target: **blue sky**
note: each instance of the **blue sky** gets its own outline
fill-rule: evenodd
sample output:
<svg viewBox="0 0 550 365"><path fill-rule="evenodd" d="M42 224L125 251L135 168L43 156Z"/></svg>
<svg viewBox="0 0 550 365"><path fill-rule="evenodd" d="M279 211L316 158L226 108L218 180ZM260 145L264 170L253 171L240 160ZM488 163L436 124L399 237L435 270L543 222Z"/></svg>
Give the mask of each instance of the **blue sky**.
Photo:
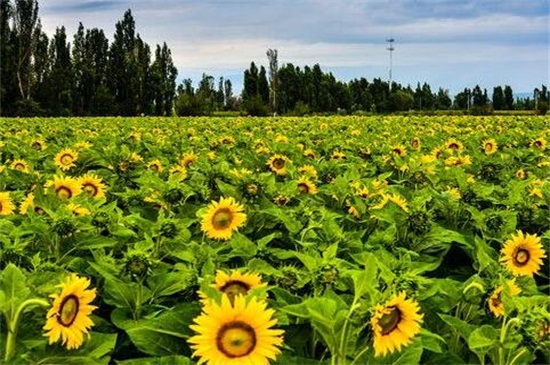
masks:
<svg viewBox="0 0 550 365"><path fill-rule="evenodd" d="M347 80L363 76L370 80L375 77L388 78L389 55L385 39L392 36L396 41L393 56L393 79L403 84L430 83L434 89L446 87L453 93L478 84L492 92L492 86L508 84L517 92L529 92L542 83L549 84L549 2L545 0L256 0L145 0L135 1L113 0L76 1L60 0L39 0L41 20L45 31L51 36L57 26L66 25L71 40L80 20L88 28L101 27L112 40L114 26L128 8L132 9L137 31L150 46L167 41L179 72L178 80L185 78L200 79L202 73L230 78L238 91L242 86L242 72L253 61L267 66L266 49L277 48L280 62L303 66L319 63L324 70L332 71L338 79Z"/></svg>

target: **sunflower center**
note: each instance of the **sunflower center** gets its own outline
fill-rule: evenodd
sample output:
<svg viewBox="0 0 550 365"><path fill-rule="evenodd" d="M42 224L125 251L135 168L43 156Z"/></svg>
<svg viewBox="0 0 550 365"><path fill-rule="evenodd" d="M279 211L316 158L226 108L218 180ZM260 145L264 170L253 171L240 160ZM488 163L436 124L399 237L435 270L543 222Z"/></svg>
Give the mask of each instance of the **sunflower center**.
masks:
<svg viewBox="0 0 550 365"><path fill-rule="evenodd" d="M530 258L530 254L528 250L521 248L516 251L516 252L514 256L514 263L519 266L523 266L527 264Z"/></svg>
<svg viewBox="0 0 550 365"><path fill-rule="evenodd" d="M63 165L68 165L72 164L74 159L72 155L68 154L63 154L65 155L61 156L60 160Z"/></svg>
<svg viewBox="0 0 550 365"><path fill-rule="evenodd" d="M34 212L39 215L40 215L44 214L44 210L40 207L38 206L34 206Z"/></svg>
<svg viewBox="0 0 550 365"><path fill-rule="evenodd" d="M246 295L250 289L249 285L241 281L237 280L230 280L232 281L228 281L225 285L220 288L220 292L221 291L229 296L229 298L232 298L239 294Z"/></svg>
<svg viewBox="0 0 550 365"><path fill-rule="evenodd" d="M535 146L540 148L542 146L542 142L538 140L534 142L534 144Z"/></svg>
<svg viewBox="0 0 550 365"><path fill-rule="evenodd" d="M308 185L305 183L300 183L298 184L298 188L300 192L301 193L309 193L310 189Z"/></svg>
<svg viewBox="0 0 550 365"><path fill-rule="evenodd" d="M56 194L59 198L64 199L68 199L72 197L72 192L70 188L63 186L59 186L55 191Z"/></svg>
<svg viewBox="0 0 550 365"><path fill-rule="evenodd" d="M79 311L79 301L76 296L72 294L66 297L65 297L60 306L59 314L57 318L59 323L64 326L67 327L71 326L75 320Z"/></svg>
<svg viewBox="0 0 550 365"><path fill-rule="evenodd" d="M459 145L458 144L453 142L454 143L449 144L448 147L448 148L457 150L459 149Z"/></svg>
<svg viewBox="0 0 550 365"><path fill-rule="evenodd" d="M390 311L382 316L379 320L378 323L382 329L382 335L386 335L392 332L398 325L401 319L401 312L396 306L387 307Z"/></svg>
<svg viewBox="0 0 550 365"><path fill-rule="evenodd" d="M14 165L14 169L21 171L25 170L25 165L21 163L18 163Z"/></svg>
<svg viewBox="0 0 550 365"><path fill-rule="evenodd" d="M229 358L236 358L245 356L251 353L256 346L256 334L253 328L247 323L240 321L236 321L227 323L222 326L219 331L216 338L216 344L219 351Z"/></svg>
<svg viewBox="0 0 550 365"><path fill-rule="evenodd" d="M93 184L89 183L83 184L83 186L84 190L89 196L94 197L98 194L98 187Z"/></svg>
<svg viewBox="0 0 550 365"><path fill-rule="evenodd" d="M233 219L233 215L229 209L221 209L215 213L212 219L212 224L216 230L225 229L229 227Z"/></svg>
<svg viewBox="0 0 550 365"><path fill-rule="evenodd" d="M402 154L402 150L398 148L394 148L393 150L394 154L395 152L396 154L401 156Z"/></svg>
<svg viewBox="0 0 550 365"><path fill-rule="evenodd" d="M31 147L35 149L40 149L38 150L42 149L42 144L39 142L34 142Z"/></svg>
<svg viewBox="0 0 550 365"><path fill-rule="evenodd" d="M285 160L281 158L277 158L273 160L273 166L277 169L281 169L283 168L285 164Z"/></svg>

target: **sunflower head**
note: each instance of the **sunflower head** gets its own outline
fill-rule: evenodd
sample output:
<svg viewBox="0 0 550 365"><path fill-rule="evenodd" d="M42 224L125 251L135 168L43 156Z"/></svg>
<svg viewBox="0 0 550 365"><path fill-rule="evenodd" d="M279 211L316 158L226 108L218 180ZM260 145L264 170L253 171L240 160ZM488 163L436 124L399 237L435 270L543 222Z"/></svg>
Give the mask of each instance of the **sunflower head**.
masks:
<svg viewBox="0 0 550 365"><path fill-rule="evenodd" d="M188 168L194 163L197 161L198 157L196 154L192 153L187 153L180 157L180 165L187 169Z"/></svg>
<svg viewBox="0 0 550 365"><path fill-rule="evenodd" d="M147 164L147 167L155 173L161 173L163 170L163 166L160 160L156 159Z"/></svg>
<svg viewBox="0 0 550 365"><path fill-rule="evenodd" d="M496 152L497 150L497 144L495 140L493 139L487 139L482 142L482 148L483 150L486 155L490 155Z"/></svg>
<svg viewBox="0 0 550 365"><path fill-rule="evenodd" d="M237 295L247 295L251 290L267 286L261 280L260 275L251 273L244 273L244 274L237 270L233 270L228 274L221 270L217 270L215 278L215 283L211 286L223 294L226 294L232 302Z"/></svg>
<svg viewBox="0 0 550 365"><path fill-rule="evenodd" d="M449 150L459 152L463 149L463 144L459 141L453 138L450 138L446 143L446 149Z"/></svg>
<svg viewBox="0 0 550 365"><path fill-rule="evenodd" d="M502 296L504 288L503 286L498 286L493 292L488 300L488 306L490 311L497 317L503 316L505 313L505 308ZM521 293L521 288L515 284L514 280L509 280L506 284L507 289L509 292L509 294L514 296Z"/></svg>
<svg viewBox="0 0 550 365"><path fill-rule="evenodd" d="M539 137L537 138L531 142L530 146L533 148L535 148L540 150L544 150L546 147L547 146L547 142L545 138L543 137Z"/></svg>
<svg viewBox="0 0 550 365"><path fill-rule="evenodd" d="M401 157L405 156L407 153L406 148L402 145L400 144L393 147L392 148L392 152L398 156Z"/></svg>
<svg viewBox="0 0 550 365"><path fill-rule="evenodd" d="M289 161L287 157L283 155L274 155L268 160L267 165L276 175L283 176L287 174L287 166L289 163Z"/></svg>
<svg viewBox="0 0 550 365"><path fill-rule="evenodd" d="M421 143L419 138L418 137L414 137L410 142L411 147L415 150L420 150L421 148Z"/></svg>
<svg viewBox="0 0 550 365"><path fill-rule="evenodd" d="M64 149L61 151L56 155L54 160L56 165L61 169L64 170L68 170L73 167L76 166L75 163L76 162L79 154L71 149Z"/></svg>
<svg viewBox="0 0 550 365"><path fill-rule="evenodd" d="M27 173L29 172L29 166L24 160L20 159L15 159L17 160L13 160L9 167L15 170Z"/></svg>
<svg viewBox="0 0 550 365"><path fill-rule="evenodd" d="M374 344L375 356L384 356L395 351L400 351L402 347L412 343L412 338L420 332L423 315L419 313L420 309L418 303L411 299L406 299L406 293L402 292L383 305L377 305L370 322L374 333Z"/></svg>
<svg viewBox="0 0 550 365"><path fill-rule="evenodd" d="M316 194L317 192L317 188L314 183L311 182L307 177L303 176L298 180L297 187L298 187L298 191L302 194Z"/></svg>
<svg viewBox="0 0 550 365"><path fill-rule="evenodd" d="M207 363L211 365L269 364L269 359L274 360L280 352L279 346L283 343L283 331L271 328L276 324L277 320L272 318L274 313L273 309L267 309L267 303L256 298L252 298L247 302L244 296L237 296L232 303L228 296L223 294L220 305L211 301L203 307L201 315L194 319L194 324L189 327L198 334L189 339L188 342L194 351L193 356L200 357L199 363Z"/></svg>
<svg viewBox="0 0 550 365"><path fill-rule="evenodd" d="M201 227L202 231L210 238L224 240L230 239L234 231L240 227L243 226L247 218L245 213L243 213L244 207L240 205L231 197L227 198L222 198L217 202L212 202L206 211L202 216Z"/></svg>
<svg viewBox="0 0 550 365"><path fill-rule="evenodd" d="M60 294L52 294L51 296L54 300L52 307L48 312L46 322L43 328L46 332L45 335L49 340L49 345L62 339L62 344L67 346L67 349L75 349L81 346L84 340L84 336L94 324L89 317L92 311L98 307L89 304L96 298L96 293L95 289L87 289L90 285L90 279L80 277L73 273L63 284L59 285L62 289Z"/></svg>
<svg viewBox="0 0 550 365"><path fill-rule="evenodd" d="M517 276L524 275L531 276L539 271L542 264L542 259L547 256L541 243L541 239L535 235L525 234L521 231L517 231L517 235L512 235L511 239L507 240L501 251L501 256L500 261L512 274Z"/></svg>
<svg viewBox="0 0 550 365"><path fill-rule="evenodd" d="M0 192L0 214L1 216L10 215L14 213L15 206L12 201L10 197L9 192Z"/></svg>
<svg viewBox="0 0 550 365"><path fill-rule="evenodd" d="M81 183L76 179L69 177L55 176L53 181L49 181L47 185L49 186L53 185L55 194L59 198L64 200L69 199L81 193Z"/></svg>
<svg viewBox="0 0 550 365"><path fill-rule="evenodd" d="M102 179L97 176L93 174L89 173L79 178L80 185L82 190L86 195L90 197L99 199L105 197L105 193L104 193L106 186L102 183Z"/></svg>

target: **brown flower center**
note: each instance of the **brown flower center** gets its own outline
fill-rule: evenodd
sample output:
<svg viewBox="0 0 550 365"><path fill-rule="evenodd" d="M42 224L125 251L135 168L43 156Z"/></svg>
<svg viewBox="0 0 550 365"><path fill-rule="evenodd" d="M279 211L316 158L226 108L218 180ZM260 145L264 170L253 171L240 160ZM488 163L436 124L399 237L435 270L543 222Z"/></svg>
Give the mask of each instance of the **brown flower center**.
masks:
<svg viewBox="0 0 550 365"><path fill-rule="evenodd" d="M272 164L276 169L280 169L284 168L285 164L285 160L281 158L277 158L273 160Z"/></svg>
<svg viewBox="0 0 550 365"><path fill-rule="evenodd" d="M225 228L229 227L233 219L233 215L231 211L226 208L224 208L217 211L212 218L212 224L215 229L218 230L227 229Z"/></svg>
<svg viewBox="0 0 550 365"><path fill-rule="evenodd" d="M298 184L298 188L300 192L300 193L304 193L306 194L310 192L310 188L307 183L303 183L303 182Z"/></svg>
<svg viewBox="0 0 550 365"><path fill-rule="evenodd" d="M230 299L234 298L235 296L239 294L246 295L250 289L249 285L241 281L237 280L231 280L226 283L226 284L222 286L219 290L224 293L227 294Z"/></svg>
<svg viewBox="0 0 550 365"><path fill-rule="evenodd" d="M68 154L65 154L61 156L60 160L63 166L64 165L69 165L73 163L74 159L72 155Z"/></svg>
<svg viewBox="0 0 550 365"><path fill-rule="evenodd" d="M448 148L458 150L460 148L458 144L454 142L453 142L449 144L448 147Z"/></svg>
<svg viewBox="0 0 550 365"><path fill-rule="evenodd" d="M526 265L529 261L530 257L530 254L528 250L521 248L515 252L514 257L514 263L518 266L522 266Z"/></svg>
<svg viewBox="0 0 550 365"><path fill-rule="evenodd" d="M159 169L160 169L158 164L153 164L149 167L156 173L160 172L159 171Z"/></svg>
<svg viewBox="0 0 550 365"><path fill-rule="evenodd" d="M84 190L89 196L94 197L98 194L99 190L97 186L93 184L89 183L86 183L82 185Z"/></svg>
<svg viewBox="0 0 550 365"><path fill-rule="evenodd" d="M24 171L26 167L23 163L17 163L14 165L14 169L21 171Z"/></svg>
<svg viewBox="0 0 550 365"><path fill-rule="evenodd" d="M536 140L534 143L535 146L539 148L542 147L542 142L540 140Z"/></svg>
<svg viewBox="0 0 550 365"><path fill-rule="evenodd" d="M72 197L72 193L71 189L65 186L59 186L55 191L56 194L59 198L64 199L69 199Z"/></svg>
<svg viewBox="0 0 550 365"><path fill-rule="evenodd" d="M60 324L67 327L71 326L75 320L79 311L79 301L76 296L71 294L63 299L62 303L60 304L60 308L59 313L57 319Z"/></svg>
<svg viewBox="0 0 550 365"><path fill-rule="evenodd" d="M256 334L254 329L248 324L241 321L234 321L223 325L219 330L216 337L216 344L219 351L229 358L237 358L245 356L251 353L256 346Z"/></svg>
<svg viewBox="0 0 550 365"><path fill-rule="evenodd" d="M396 329L398 325L401 320L401 311L396 306L392 306L387 308L391 311L385 314L379 319L378 323L382 329L382 335L386 335L390 333Z"/></svg>

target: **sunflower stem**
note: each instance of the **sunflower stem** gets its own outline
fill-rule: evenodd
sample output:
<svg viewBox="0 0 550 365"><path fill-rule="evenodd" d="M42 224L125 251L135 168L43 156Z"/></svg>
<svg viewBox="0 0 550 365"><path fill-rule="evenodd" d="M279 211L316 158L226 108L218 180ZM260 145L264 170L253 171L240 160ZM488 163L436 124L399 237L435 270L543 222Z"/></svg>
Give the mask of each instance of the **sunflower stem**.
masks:
<svg viewBox="0 0 550 365"><path fill-rule="evenodd" d="M12 318L8 322L8 330L6 342L6 349L4 359L5 362L9 361L13 357L15 348L16 338L19 320L22 314L26 307L40 305L46 307L50 306L46 300L34 298L33 299L29 299L20 304L17 310Z"/></svg>
<svg viewBox="0 0 550 365"><path fill-rule="evenodd" d="M348 313L346 317L343 325L340 343L340 347L338 353L333 357L338 365L346 363L346 354L348 339L348 325L350 321L352 313L359 307L358 300L360 299L356 296L355 296Z"/></svg>

